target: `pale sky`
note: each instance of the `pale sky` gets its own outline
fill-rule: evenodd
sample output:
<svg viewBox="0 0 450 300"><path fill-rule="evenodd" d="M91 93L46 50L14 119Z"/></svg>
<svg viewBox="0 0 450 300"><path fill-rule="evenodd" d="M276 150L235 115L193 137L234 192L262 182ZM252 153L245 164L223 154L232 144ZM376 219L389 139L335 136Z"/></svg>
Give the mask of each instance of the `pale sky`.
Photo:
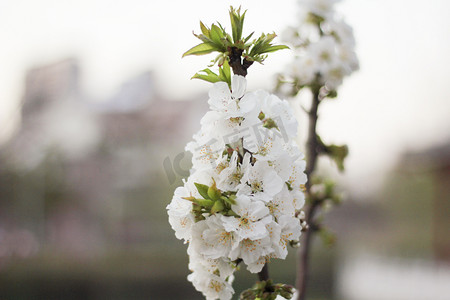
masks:
<svg viewBox="0 0 450 300"><path fill-rule="evenodd" d="M201 0L181 1L121 0L117 1L95 0L22 0L8 1L0 0L0 38L2 42L0 49L0 140L5 138L18 123L18 106L26 72L30 67L43 65L73 56L80 60L83 90L94 99L103 99L114 93L120 84L129 78L149 69L154 70L160 91L175 99L181 99L207 91L209 83L189 79L195 72L204 68L212 57L189 57L181 59L182 53L197 43L191 31L199 31L198 23L200 19L207 24L217 21L228 27L228 6L233 5L248 9L245 32L281 32L286 26L294 23L297 10L295 0L261 0L223 1ZM404 149L421 149L436 143L448 141L450 134L450 55L450 1L442 0L419 1L414 0L345 0L336 8L354 29L361 69L345 81L339 92L338 100L322 105L319 129L326 141L349 144L351 153L348 162L347 178L357 185L377 177L391 164ZM289 51L281 51L270 56L264 66L252 66L247 77L250 89L272 87L275 73L281 71L291 57Z"/></svg>

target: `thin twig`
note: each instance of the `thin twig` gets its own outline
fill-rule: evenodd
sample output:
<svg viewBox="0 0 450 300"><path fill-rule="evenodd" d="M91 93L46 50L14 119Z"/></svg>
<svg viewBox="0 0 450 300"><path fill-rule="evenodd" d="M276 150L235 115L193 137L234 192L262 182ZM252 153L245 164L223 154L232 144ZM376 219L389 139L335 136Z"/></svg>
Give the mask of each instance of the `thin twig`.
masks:
<svg viewBox="0 0 450 300"><path fill-rule="evenodd" d="M312 105L308 113L309 121L308 136L306 146L306 150L307 154L306 159L306 166L305 173L308 178L306 185L306 195L307 199L311 199L311 176L314 172L318 156L320 152L316 129L318 116L318 109L320 102L319 93L319 89L315 89L313 93ZM312 202L306 208L305 215L307 224L309 224L309 230L306 231L304 235L304 239L298 254L298 264L296 286L298 292L298 296L297 300L304 300L306 291L307 279L309 274L308 265L312 236L314 232L313 219L319 204L318 202Z"/></svg>
<svg viewBox="0 0 450 300"><path fill-rule="evenodd" d="M258 274L259 281L267 281L269 278L268 266L267 263L266 263L263 268Z"/></svg>

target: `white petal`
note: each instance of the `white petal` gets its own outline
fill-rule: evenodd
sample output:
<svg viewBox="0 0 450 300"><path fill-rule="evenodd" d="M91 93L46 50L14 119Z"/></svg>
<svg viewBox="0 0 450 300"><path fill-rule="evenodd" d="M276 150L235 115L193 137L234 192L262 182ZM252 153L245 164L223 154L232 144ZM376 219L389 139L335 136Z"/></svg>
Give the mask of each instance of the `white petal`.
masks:
<svg viewBox="0 0 450 300"><path fill-rule="evenodd" d="M231 95L236 99L237 99L241 98L244 94L246 89L247 83L245 77L238 75L234 75L232 78L232 91Z"/></svg>

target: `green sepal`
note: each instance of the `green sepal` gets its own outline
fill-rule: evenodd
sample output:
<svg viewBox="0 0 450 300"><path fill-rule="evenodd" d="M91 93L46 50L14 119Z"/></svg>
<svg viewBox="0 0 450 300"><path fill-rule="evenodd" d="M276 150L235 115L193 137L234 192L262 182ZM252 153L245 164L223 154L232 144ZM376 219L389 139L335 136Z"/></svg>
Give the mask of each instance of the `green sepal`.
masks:
<svg viewBox="0 0 450 300"><path fill-rule="evenodd" d="M232 195L228 197L222 196L221 197L221 198L224 202L229 204L230 205L236 205L236 196Z"/></svg>
<svg viewBox="0 0 450 300"><path fill-rule="evenodd" d="M201 214L195 214L194 218L195 222L198 222L207 219Z"/></svg>
<svg viewBox="0 0 450 300"><path fill-rule="evenodd" d="M198 183L194 183L200 195L205 199L210 199L208 195L208 191L209 187L206 185Z"/></svg>
<svg viewBox="0 0 450 300"><path fill-rule="evenodd" d="M331 98L336 98L337 96L337 92L336 90L332 90L328 92L326 96L326 97Z"/></svg>
<svg viewBox="0 0 450 300"><path fill-rule="evenodd" d="M263 126L264 127L268 129L272 129L273 128L279 129L276 123L273 119L269 118L265 120L264 119Z"/></svg>
<svg viewBox="0 0 450 300"><path fill-rule="evenodd" d="M234 212L234 211L230 209L224 214L227 216L239 217L239 215Z"/></svg>
<svg viewBox="0 0 450 300"><path fill-rule="evenodd" d="M189 197L180 197L185 200L191 201L195 200L195 197L191 196Z"/></svg>
<svg viewBox="0 0 450 300"><path fill-rule="evenodd" d="M259 120L261 120L261 121L265 119L265 114L261 111L258 116Z"/></svg>
<svg viewBox="0 0 450 300"><path fill-rule="evenodd" d="M289 191L292 191L293 189L290 183L289 182L285 182L286 185Z"/></svg>

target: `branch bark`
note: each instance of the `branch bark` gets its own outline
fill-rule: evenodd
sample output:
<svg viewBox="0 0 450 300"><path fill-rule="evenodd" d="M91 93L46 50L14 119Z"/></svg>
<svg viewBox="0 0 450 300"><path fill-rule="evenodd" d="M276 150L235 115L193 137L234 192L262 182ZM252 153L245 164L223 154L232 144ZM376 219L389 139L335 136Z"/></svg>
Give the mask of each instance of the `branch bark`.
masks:
<svg viewBox="0 0 450 300"><path fill-rule="evenodd" d="M259 281L267 281L269 278L269 274L268 267L267 263L266 263L263 268L258 274Z"/></svg>
<svg viewBox="0 0 450 300"><path fill-rule="evenodd" d="M244 76L244 78L247 74L247 70L253 63L253 61L250 61L246 59L242 59L242 56L243 50L235 47L231 47L230 49L229 47L229 65L230 65L232 69L234 74Z"/></svg>
<svg viewBox="0 0 450 300"><path fill-rule="evenodd" d="M306 296L306 288L309 271L308 266L309 258L309 254L311 246L312 236L314 232L314 215L319 205L316 201L308 205L305 212L306 221L310 228L304 233L304 239L298 254L297 278L296 283L296 288L298 292L297 300L304 300ZM311 199L311 176L314 172L318 156L320 152L320 146L318 142L316 129L318 117L318 109L320 102L320 93L318 88L313 93L312 105L308 113L309 121L308 134L306 146L306 166L305 173L308 178L306 185L306 197Z"/></svg>

